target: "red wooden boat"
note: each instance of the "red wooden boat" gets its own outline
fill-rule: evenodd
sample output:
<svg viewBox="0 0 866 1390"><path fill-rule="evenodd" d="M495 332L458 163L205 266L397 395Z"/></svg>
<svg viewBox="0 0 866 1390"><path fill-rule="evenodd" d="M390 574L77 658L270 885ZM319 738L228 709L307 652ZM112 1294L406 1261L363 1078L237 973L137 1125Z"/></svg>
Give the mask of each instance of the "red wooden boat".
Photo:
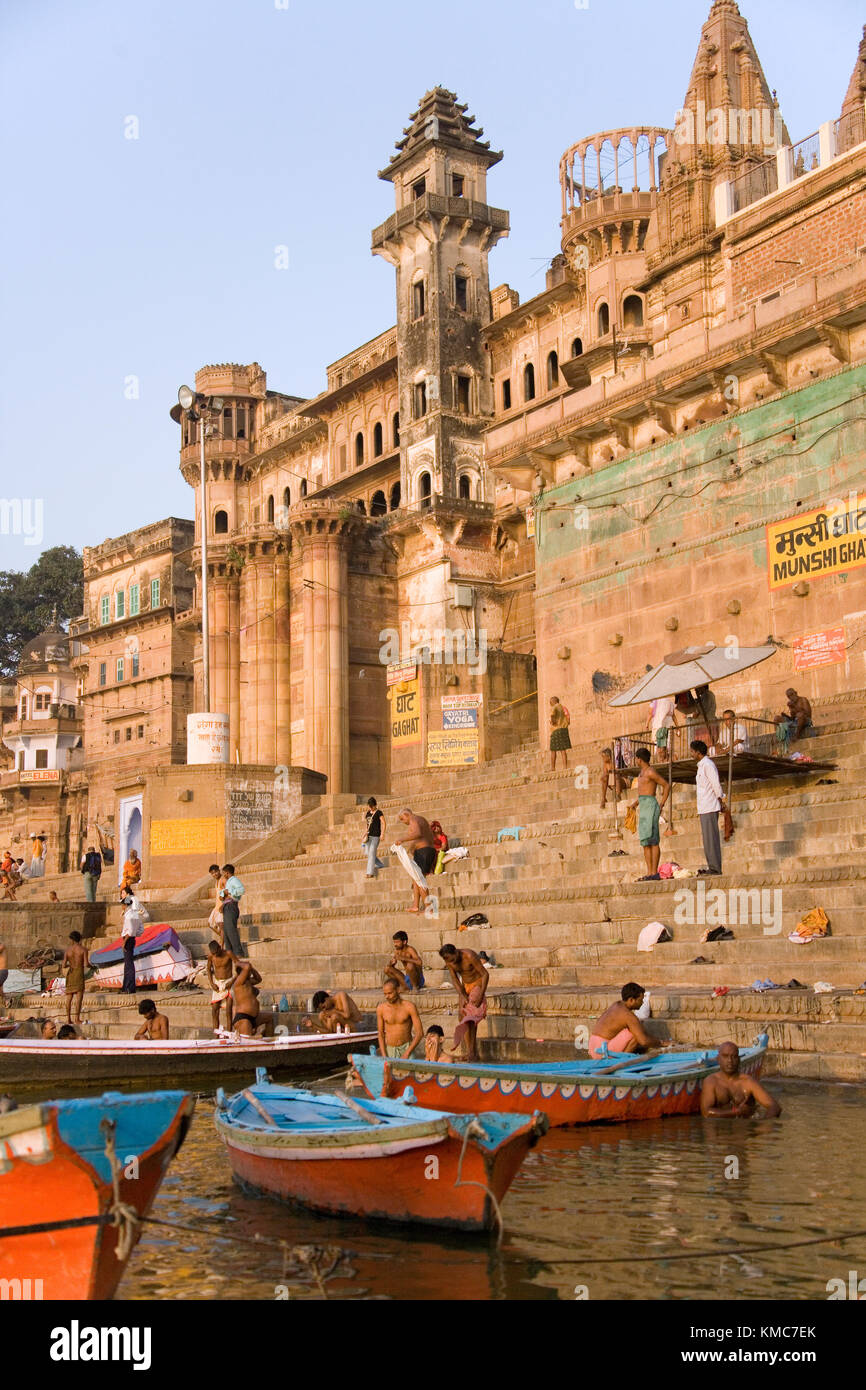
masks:
<svg viewBox="0 0 866 1390"><path fill-rule="evenodd" d="M89 1099L63 1100L28 1106L0 1115L0 1278L5 1299L103 1300L113 1297L140 1232L139 1218L148 1213L168 1166L183 1141L193 1112L194 1100L184 1092L157 1092L127 1096L111 1093Z"/></svg>
<svg viewBox="0 0 866 1390"><path fill-rule="evenodd" d="M496 1219L497 1209L530 1147L547 1127L545 1117L537 1112L528 1117L506 1115L458 1116L425 1110L403 1102L347 1098L272 1085L260 1068L255 1086L228 1098L218 1090L215 1122L236 1178L245 1189L330 1214L439 1225L473 1231L489 1229Z"/></svg>
<svg viewBox="0 0 866 1390"><path fill-rule="evenodd" d="M435 1063L420 1059L384 1059L376 1053L352 1055L350 1061L369 1096L398 1098L410 1091L420 1104L456 1113L499 1111L528 1114L542 1107L552 1126L655 1118L699 1112L703 1078L718 1069L717 1050L676 1052L645 1058L631 1054L612 1054L599 1060L550 1063ZM740 1050L741 1069L748 1075L759 1076L768 1043L767 1034L761 1034L754 1045Z"/></svg>

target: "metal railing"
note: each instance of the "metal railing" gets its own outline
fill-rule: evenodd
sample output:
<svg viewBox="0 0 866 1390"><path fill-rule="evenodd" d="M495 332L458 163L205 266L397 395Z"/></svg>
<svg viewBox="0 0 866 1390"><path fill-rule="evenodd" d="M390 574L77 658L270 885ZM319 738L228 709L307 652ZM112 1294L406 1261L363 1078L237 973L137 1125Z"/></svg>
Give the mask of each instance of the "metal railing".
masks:
<svg viewBox="0 0 866 1390"><path fill-rule="evenodd" d="M737 212L766 196L778 191L778 166L775 156L748 170L731 182L733 212Z"/></svg>
<svg viewBox="0 0 866 1390"><path fill-rule="evenodd" d="M835 147L837 156L866 141L866 108L860 107L837 120L834 127Z"/></svg>
<svg viewBox="0 0 866 1390"><path fill-rule="evenodd" d="M820 167L821 157L819 132L815 132L791 147L790 160L793 180L797 180L806 174Z"/></svg>

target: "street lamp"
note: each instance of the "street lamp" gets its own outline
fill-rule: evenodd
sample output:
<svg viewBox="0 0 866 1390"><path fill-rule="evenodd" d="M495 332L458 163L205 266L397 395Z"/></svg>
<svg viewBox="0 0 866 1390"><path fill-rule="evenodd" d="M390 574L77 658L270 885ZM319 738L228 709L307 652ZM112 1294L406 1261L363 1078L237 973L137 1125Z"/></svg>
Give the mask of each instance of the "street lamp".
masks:
<svg viewBox="0 0 866 1390"><path fill-rule="evenodd" d="M201 560L202 632L204 713L211 713L210 694L210 652L207 553L207 484L205 450L205 415L216 415L223 410L223 399L218 397L209 397L196 393L188 385L182 385L178 391L178 404L190 421L200 421L200 483L201 493L200 516Z"/></svg>

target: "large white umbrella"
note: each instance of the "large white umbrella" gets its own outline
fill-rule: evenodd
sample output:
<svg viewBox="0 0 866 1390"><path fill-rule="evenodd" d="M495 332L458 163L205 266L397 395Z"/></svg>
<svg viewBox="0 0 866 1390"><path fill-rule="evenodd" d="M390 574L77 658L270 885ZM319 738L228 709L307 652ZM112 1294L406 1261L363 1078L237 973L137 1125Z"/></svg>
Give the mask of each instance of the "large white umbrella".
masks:
<svg viewBox="0 0 866 1390"><path fill-rule="evenodd" d="M608 702L611 707L620 707L654 700L706 685L736 674L774 655L776 648L771 645L755 647L736 647L736 655L726 647L718 647L712 642L699 646L695 646L667 655L662 663L647 673L632 687Z"/></svg>

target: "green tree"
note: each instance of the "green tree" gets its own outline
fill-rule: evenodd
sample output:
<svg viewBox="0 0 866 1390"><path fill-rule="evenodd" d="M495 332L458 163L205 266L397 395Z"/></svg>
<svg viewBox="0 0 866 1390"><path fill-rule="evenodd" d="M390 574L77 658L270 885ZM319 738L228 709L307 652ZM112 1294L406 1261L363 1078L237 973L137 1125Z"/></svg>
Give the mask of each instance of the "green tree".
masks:
<svg viewBox="0 0 866 1390"><path fill-rule="evenodd" d="M66 627L70 619L80 616L83 606L83 576L82 557L73 546L56 546L46 550L28 571L0 571L0 676L9 678L15 673L23 646L51 624L56 611L57 622Z"/></svg>

